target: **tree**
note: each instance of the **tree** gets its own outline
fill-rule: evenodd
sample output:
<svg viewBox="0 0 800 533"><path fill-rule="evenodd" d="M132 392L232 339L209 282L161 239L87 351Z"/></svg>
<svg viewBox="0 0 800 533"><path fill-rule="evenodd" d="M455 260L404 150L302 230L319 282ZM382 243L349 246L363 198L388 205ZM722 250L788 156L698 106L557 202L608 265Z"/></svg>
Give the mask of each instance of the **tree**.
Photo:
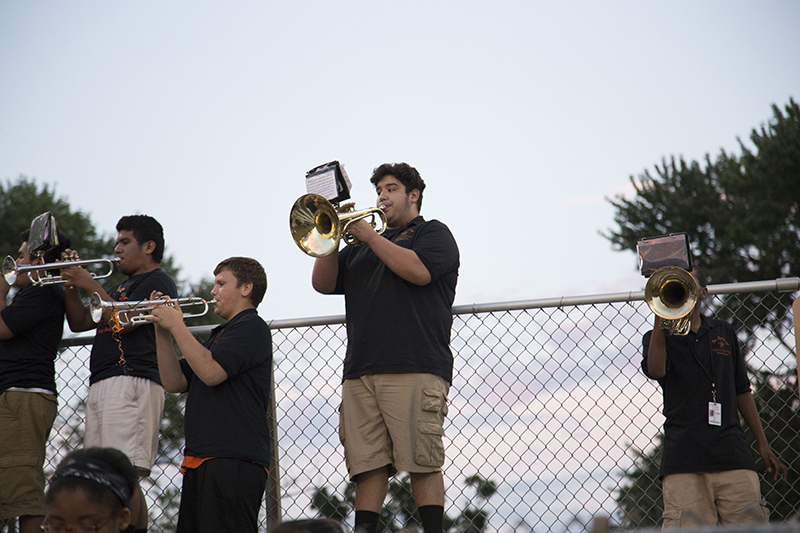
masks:
<svg viewBox="0 0 800 533"><path fill-rule="evenodd" d="M98 234L88 216L80 211L73 211L66 199L56 197L56 190L45 184L40 187L35 180L21 175L15 182L0 183L0 253L15 256L20 245L19 236L24 230L30 229L33 218L45 212L50 212L55 216L58 229L65 233L71 240L73 248L79 250L83 258L92 258L111 257L115 240L111 237Z"/></svg>
<svg viewBox="0 0 800 533"><path fill-rule="evenodd" d="M618 227L605 234L616 250L635 250L637 241L644 237L684 231L689 233L694 261L705 271L712 283L724 283L774 279L797 274L800 263L800 134L800 106L791 98L784 111L773 105L773 119L750 134L752 149L739 140L742 155L738 156L721 151L715 161L707 154L703 164L674 157L655 167L655 176L646 170L638 178L630 177L636 193L632 200L620 195L610 200L616 211L614 219ZM743 327L747 338L759 327L765 324L780 338L789 325L790 295L754 294L745 299L723 298L720 307L721 317ZM776 298L782 303L779 314L771 314Z"/></svg>
<svg viewBox="0 0 800 533"><path fill-rule="evenodd" d="M468 506L463 510L461 514L455 521L455 531L458 533L482 533L488 524L488 513L483 507L488 501L497 491L497 484L493 481L484 479L480 475L476 474L466 478L465 483L468 487L472 487L476 493L474 500L478 501L480 505Z"/></svg>
<svg viewBox="0 0 800 533"><path fill-rule="evenodd" d="M411 489L410 476L406 473L402 478L389 480L388 498L381 511L378 527L378 532L394 532L410 529L419 529L421 521ZM465 485L475 490L475 495L465 509L455 518L444 515L443 530L458 533L483 533L488 523L488 512L483 509L484 504L497 492L497 484L493 481L484 479L479 473L465 478ZM326 487L317 487L310 506L317 511L321 517L343 521L355 507L355 484L348 483L343 497L334 494Z"/></svg>
<svg viewBox="0 0 800 533"><path fill-rule="evenodd" d="M792 98L783 111L773 105L773 119L750 134L751 148L740 141L741 156L722 152L714 160L706 154L703 164L674 157L655 167L655 176L646 170L638 178L630 177L636 194L631 200L620 195L609 201L616 210L614 218L618 228L605 235L616 250L635 250L637 241L645 237L684 231L689 234L694 263L703 268L712 283L742 282L773 279L795 275L800 264L800 126L800 106ZM800 426L794 369L788 357L783 369L775 373L757 372L754 379L755 398L769 442L784 463L790 467L789 483L763 478L761 489L771 509L773 520L786 520L799 510L800 492L790 484L797 479L798 437ZM711 305L710 313L733 324L744 338L745 357L758 350L755 333L766 327L790 354L793 350L782 341L791 325L791 294L754 293L724 295ZM617 493L624 527L645 527L658 525L661 515L661 491L658 475L663 436L659 435L651 451L634 450L634 466L623 474L627 479ZM748 432L754 456L758 456L753 436Z"/></svg>

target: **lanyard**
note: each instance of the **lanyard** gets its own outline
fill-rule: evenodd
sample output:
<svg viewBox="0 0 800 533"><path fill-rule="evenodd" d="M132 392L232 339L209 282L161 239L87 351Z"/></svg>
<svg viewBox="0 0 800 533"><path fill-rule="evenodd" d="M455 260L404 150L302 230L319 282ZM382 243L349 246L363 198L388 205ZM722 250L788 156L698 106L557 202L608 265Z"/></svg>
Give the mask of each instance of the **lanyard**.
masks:
<svg viewBox="0 0 800 533"><path fill-rule="evenodd" d="M716 388L714 379L713 356L713 351L709 348L708 352L709 356L708 360L709 364L708 370L702 363L699 358L696 347L700 340L700 331L704 328L702 323L701 327L695 335L695 342L691 345L694 358L711 384L712 401L716 404ZM706 338L706 342L710 342L708 339L708 331L702 336Z"/></svg>

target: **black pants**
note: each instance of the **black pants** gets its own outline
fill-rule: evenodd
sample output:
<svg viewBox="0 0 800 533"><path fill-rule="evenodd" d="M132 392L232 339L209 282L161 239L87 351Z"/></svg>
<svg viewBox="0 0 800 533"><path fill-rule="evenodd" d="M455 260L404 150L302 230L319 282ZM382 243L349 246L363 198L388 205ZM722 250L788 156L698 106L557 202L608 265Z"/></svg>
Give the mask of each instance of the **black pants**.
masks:
<svg viewBox="0 0 800 533"><path fill-rule="evenodd" d="M177 529L177 533L228 532L258 532L258 516L266 485L267 473L263 467L248 461L224 458L215 458L204 462L201 466L195 469L187 469L184 475Z"/></svg>

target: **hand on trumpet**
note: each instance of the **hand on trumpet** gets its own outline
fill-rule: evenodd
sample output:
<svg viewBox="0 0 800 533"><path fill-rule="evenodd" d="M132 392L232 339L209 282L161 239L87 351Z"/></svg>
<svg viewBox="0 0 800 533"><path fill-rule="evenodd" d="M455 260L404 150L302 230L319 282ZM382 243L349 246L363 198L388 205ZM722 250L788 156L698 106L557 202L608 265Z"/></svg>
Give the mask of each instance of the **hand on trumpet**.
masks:
<svg viewBox="0 0 800 533"><path fill-rule="evenodd" d="M162 328L170 332L174 331L176 327L184 326L184 316L180 306L175 304L173 300L159 291L152 291L149 299L153 306L145 318L148 322L152 322L158 327Z"/></svg>
<svg viewBox="0 0 800 533"><path fill-rule="evenodd" d="M79 253L75 250L67 248L61 255L61 261L63 262L80 261Z"/></svg>
<svg viewBox="0 0 800 533"><path fill-rule="evenodd" d="M378 235L374 225L369 222L369 217L354 219L346 225L346 234L344 238L347 243L357 242L369 245L368 241L373 237ZM339 206L338 213L348 213L355 210L355 202L349 202Z"/></svg>
<svg viewBox="0 0 800 533"><path fill-rule="evenodd" d="M80 265L66 267L60 268L60 276L63 278L66 288L84 288L88 293L95 292L97 283L92 274ZM66 263L79 261L80 259L78 252L71 249L66 249L61 256L61 262Z"/></svg>

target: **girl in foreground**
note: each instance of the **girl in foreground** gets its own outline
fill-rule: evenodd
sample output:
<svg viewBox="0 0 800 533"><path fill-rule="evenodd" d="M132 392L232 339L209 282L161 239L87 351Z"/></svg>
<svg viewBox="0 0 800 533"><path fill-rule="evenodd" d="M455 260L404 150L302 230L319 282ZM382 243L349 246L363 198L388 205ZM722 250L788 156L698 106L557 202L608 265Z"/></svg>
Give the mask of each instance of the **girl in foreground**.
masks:
<svg viewBox="0 0 800 533"><path fill-rule="evenodd" d="M113 448L89 448L72 452L61 461L51 479L46 496L47 515L41 529L49 533L64 533L68 531L78 533L125 532L131 523L130 499L138 484L137 472L125 454Z"/></svg>

